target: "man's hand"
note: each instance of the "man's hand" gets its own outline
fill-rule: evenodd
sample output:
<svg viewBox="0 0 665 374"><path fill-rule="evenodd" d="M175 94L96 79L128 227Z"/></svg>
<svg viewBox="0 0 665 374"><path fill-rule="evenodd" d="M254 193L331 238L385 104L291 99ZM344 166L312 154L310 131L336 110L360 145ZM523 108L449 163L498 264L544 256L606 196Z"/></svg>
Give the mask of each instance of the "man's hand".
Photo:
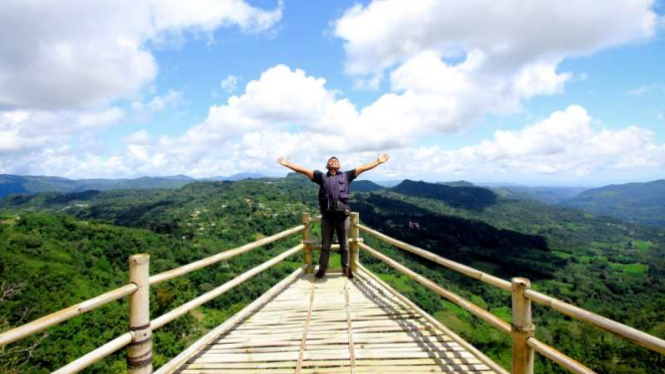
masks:
<svg viewBox="0 0 665 374"><path fill-rule="evenodd" d="M314 180L314 173L312 170L304 168L295 164L291 163L288 159L288 158L282 156L277 159L278 163L296 172L301 173L307 176L310 180Z"/></svg>
<svg viewBox="0 0 665 374"><path fill-rule="evenodd" d="M288 158L282 156L277 159L277 161L280 165L287 166L290 164L290 160L289 162Z"/></svg>
<svg viewBox="0 0 665 374"><path fill-rule="evenodd" d="M384 163L388 161L390 157L389 154L382 154L384 155L379 154L377 158L377 160L380 164Z"/></svg>

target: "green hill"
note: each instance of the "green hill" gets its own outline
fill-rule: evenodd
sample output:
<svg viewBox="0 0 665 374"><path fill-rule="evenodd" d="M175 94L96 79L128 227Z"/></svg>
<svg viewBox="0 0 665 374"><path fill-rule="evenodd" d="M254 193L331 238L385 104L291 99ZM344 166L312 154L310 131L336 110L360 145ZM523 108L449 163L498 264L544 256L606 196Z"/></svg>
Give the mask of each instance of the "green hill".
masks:
<svg viewBox="0 0 665 374"><path fill-rule="evenodd" d="M545 187L509 186L499 186L497 187L491 187L492 190L502 197L506 198L524 200L532 200L550 204L558 204L562 202L573 198L588 189L581 187Z"/></svg>
<svg viewBox="0 0 665 374"><path fill-rule="evenodd" d="M78 192L88 190L101 190L143 188L179 188L186 184L190 183L195 180L186 176L160 177L143 177L132 179L87 179L73 180L59 177L37 176L28 176L8 175L4 174L0 176L0 197L6 196L10 194L32 194L42 192Z"/></svg>
<svg viewBox="0 0 665 374"><path fill-rule="evenodd" d="M588 190L569 200L563 202L564 205L597 214L611 216L625 221L656 226L665 227L665 180L657 180L652 182L642 183L633 183L607 186L596 189Z"/></svg>
<svg viewBox="0 0 665 374"><path fill-rule="evenodd" d="M465 185L459 186L454 186L443 184L436 184L419 181L412 181L407 179L396 186L391 188L392 191L407 195L420 197L442 201L453 207L479 211L496 203L497 199L497 195L488 189L479 187L470 187Z"/></svg>

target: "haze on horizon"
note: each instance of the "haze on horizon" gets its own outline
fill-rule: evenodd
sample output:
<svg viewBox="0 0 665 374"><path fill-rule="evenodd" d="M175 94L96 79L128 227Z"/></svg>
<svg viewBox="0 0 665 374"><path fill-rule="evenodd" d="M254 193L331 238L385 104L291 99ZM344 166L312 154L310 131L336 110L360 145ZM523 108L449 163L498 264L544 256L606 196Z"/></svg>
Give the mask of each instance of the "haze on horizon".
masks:
<svg viewBox="0 0 665 374"><path fill-rule="evenodd" d="M379 0L313 3L309 2L228 0L189 2L185 13L173 1L98 1L94 7L81 0L65 0L57 2L5 2L0 5L0 173L88 178L128 178L184 174L197 178L244 173L284 176L274 159L283 155L304 166L322 169L328 156L338 155L343 167L354 167L374 159L379 152L390 152L391 162L365 176L372 181L407 179L433 181L467 180L476 183L513 183L535 186L596 186L660 179L665 165L665 52L664 1L540 2L524 8L510 1L496 1L491 8L480 2Z"/></svg>

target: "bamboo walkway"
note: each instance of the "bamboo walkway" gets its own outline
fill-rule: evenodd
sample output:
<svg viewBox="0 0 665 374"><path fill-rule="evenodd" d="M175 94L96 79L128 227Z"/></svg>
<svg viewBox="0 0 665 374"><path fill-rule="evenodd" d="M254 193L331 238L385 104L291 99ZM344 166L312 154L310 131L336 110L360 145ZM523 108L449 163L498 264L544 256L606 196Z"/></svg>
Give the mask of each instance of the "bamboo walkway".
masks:
<svg viewBox="0 0 665 374"><path fill-rule="evenodd" d="M302 274L260 308L221 334L189 358L186 363L171 372L184 374L207 373L273 373L420 373L429 372L486 374L495 373L464 346L473 349L418 308L365 270L358 272L352 282L338 273L329 273L323 280L315 280L311 274Z"/></svg>

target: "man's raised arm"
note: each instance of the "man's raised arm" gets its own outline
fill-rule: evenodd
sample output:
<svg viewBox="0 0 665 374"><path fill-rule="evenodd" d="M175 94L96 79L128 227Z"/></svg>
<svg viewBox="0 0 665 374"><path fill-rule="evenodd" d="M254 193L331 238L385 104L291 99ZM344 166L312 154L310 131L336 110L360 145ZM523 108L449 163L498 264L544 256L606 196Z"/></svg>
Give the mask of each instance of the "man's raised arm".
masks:
<svg viewBox="0 0 665 374"><path fill-rule="evenodd" d="M378 156L376 161L366 164L355 169L355 173L356 177L360 175L360 174L364 172L372 169L379 165L388 161L390 157L388 154L384 154Z"/></svg>
<svg viewBox="0 0 665 374"><path fill-rule="evenodd" d="M305 175L311 180L313 180L314 176L314 172L312 170L304 168L298 165L291 163L287 158L283 157L279 157L277 160L278 163L294 171Z"/></svg>

